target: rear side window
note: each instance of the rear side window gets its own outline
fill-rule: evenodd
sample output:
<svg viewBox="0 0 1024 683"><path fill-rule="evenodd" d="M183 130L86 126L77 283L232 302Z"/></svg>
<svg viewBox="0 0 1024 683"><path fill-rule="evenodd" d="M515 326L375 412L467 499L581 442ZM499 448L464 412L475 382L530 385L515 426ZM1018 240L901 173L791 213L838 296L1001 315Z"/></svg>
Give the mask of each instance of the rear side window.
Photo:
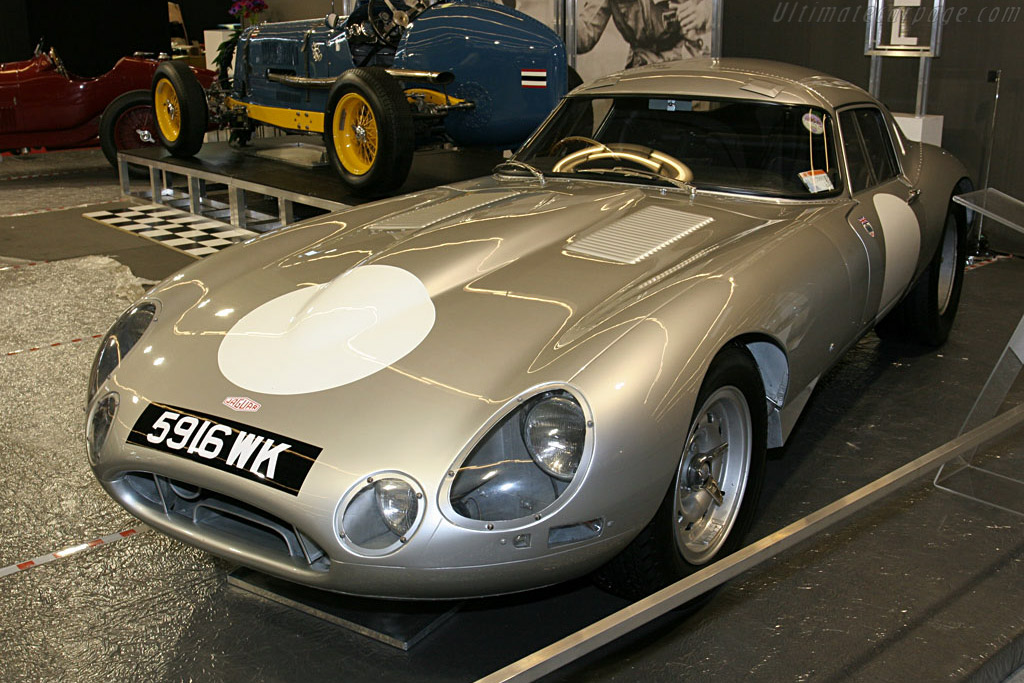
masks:
<svg viewBox="0 0 1024 683"><path fill-rule="evenodd" d="M872 177L871 170L868 164L859 132L854 111L848 110L839 113L839 120L843 138L843 143L850 179L852 192L856 193L872 185Z"/></svg>
<svg viewBox="0 0 1024 683"><path fill-rule="evenodd" d="M894 150L881 112L873 106L843 111L838 115L843 136L843 143L851 178L851 188L854 193L882 183L896 177L899 173Z"/></svg>

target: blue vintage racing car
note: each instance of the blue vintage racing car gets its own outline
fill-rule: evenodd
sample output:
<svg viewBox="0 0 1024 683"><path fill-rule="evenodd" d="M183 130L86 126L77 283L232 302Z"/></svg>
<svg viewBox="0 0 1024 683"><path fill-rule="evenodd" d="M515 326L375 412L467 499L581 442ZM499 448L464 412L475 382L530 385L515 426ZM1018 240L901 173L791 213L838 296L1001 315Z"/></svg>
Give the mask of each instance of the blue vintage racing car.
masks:
<svg viewBox="0 0 1024 683"><path fill-rule="evenodd" d="M486 0L452 0L429 5L419 0L411 7L398 0L361 0L350 15L261 25L244 30L237 44L234 81L205 91L187 68L176 62L165 62L154 76L152 88L159 140L174 156L187 157L198 153L208 126L230 128L244 139L257 123L322 136L332 165L355 194L374 195L398 188L406 179L415 149L446 143L509 149L521 144L566 93L571 81L562 40L546 26L523 13Z"/></svg>

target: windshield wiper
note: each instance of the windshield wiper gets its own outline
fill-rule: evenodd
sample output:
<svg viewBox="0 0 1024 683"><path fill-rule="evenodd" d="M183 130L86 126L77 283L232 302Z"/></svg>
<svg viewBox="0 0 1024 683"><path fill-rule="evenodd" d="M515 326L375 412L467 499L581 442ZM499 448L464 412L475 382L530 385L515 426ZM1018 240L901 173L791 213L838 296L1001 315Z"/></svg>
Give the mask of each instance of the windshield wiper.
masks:
<svg viewBox="0 0 1024 683"><path fill-rule="evenodd" d="M546 179L541 171L535 167L525 162L515 159L509 159L497 164L492 171L499 174L501 168L512 169L518 169L525 170L537 178L542 186L546 184Z"/></svg>
<svg viewBox="0 0 1024 683"><path fill-rule="evenodd" d="M649 179L668 183L678 188L688 190L691 194L695 192L694 186L684 181L657 173L646 169L634 168L615 167L610 169L600 168L590 168L576 169L574 172L578 174L585 173L616 175Z"/></svg>

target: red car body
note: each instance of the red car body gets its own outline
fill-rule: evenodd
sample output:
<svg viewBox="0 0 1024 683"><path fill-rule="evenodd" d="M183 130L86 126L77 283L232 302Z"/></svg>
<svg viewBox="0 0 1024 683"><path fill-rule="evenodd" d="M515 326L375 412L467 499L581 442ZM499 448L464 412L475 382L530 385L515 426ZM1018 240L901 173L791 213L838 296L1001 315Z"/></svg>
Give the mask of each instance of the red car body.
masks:
<svg viewBox="0 0 1024 683"><path fill-rule="evenodd" d="M28 60L0 64L0 150L14 150L30 147L65 148L97 144L100 115L110 102L125 92L142 89L149 90L152 78L159 62L153 59L127 57L120 59L110 71L96 78L82 78L69 74L52 51L38 54ZM216 78L216 73L203 69L194 69L200 82L207 86Z"/></svg>

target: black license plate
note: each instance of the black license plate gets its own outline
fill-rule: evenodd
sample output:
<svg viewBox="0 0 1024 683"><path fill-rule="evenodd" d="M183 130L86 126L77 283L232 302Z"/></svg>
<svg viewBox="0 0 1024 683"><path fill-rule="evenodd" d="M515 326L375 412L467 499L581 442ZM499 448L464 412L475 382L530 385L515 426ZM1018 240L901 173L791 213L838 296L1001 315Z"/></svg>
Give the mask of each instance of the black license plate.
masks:
<svg viewBox="0 0 1024 683"><path fill-rule="evenodd" d="M258 429L227 419L168 405L150 404L136 422L127 440L131 443L203 463L212 467L261 483L297 496L309 471L321 452L322 448L270 432Z"/></svg>

